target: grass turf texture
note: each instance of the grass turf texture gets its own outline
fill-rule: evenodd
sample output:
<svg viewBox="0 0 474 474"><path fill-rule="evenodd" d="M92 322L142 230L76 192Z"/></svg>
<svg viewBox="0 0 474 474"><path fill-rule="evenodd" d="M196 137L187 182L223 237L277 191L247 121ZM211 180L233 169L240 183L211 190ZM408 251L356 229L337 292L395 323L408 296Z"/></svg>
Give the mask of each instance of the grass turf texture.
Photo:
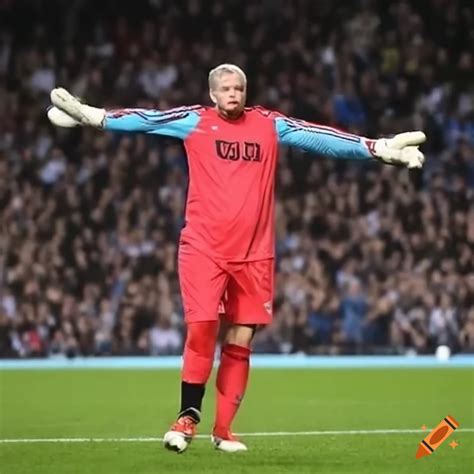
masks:
<svg viewBox="0 0 474 474"><path fill-rule="evenodd" d="M474 432L457 431L431 456L414 460L418 444L428 432L404 434L318 435L244 438L250 451L232 455L214 451L208 439L196 439L189 451L180 456L163 450L160 442L42 443L0 444L0 474L111 473L233 473L444 473L474 473ZM343 370L259 370L253 371L248 392L234 427L237 432L399 429L418 429L425 423L430 429L438 424L445 415L452 414L462 428L474 428L474 373L471 369ZM0 371L0 439L49 438L96 438L161 437L175 417L179 388L179 372L146 370L83 371ZM204 408L204 419L199 433L209 433L214 412L214 399L210 388ZM454 439L461 445L454 450L447 444Z"/></svg>

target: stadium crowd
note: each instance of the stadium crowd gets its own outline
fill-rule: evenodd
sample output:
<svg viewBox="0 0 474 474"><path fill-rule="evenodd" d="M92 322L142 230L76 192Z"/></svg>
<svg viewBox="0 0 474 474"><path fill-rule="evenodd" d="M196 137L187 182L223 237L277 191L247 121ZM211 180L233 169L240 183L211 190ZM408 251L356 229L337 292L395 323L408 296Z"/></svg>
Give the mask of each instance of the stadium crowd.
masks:
<svg viewBox="0 0 474 474"><path fill-rule="evenodd" d="M359 353L430 353L439 345L449 345L453 351L474 352L474 8L461 0L374 1L190 0L152 0L132 3L81 0L16 2L1 0L0 5L0 159L0 357L30 357L50 355L180 354L182 342L182 311L176 272L176 243L183 221L187 176L186 158L180 142L141 135L114 135L93 130L54 129L45 118L51 88L62 84L91 104L109 107L153 107L164 109L180 104L207 103L207 71L220 62L234 62L247 70L249 82L249 104L260 104L296 117L335 126L370 137L421 128L428 136L426 166L418 173L387 166L326 160L293 150L282 149L277 177L277 285L273 324L256 334L256 352Z"/></svg>

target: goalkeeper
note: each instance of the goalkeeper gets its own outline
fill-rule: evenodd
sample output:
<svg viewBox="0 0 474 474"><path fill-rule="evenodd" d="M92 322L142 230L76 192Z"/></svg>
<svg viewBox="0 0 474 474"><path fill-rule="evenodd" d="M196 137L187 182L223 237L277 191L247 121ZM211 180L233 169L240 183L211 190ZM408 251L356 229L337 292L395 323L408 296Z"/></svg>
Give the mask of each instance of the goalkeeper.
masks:
<svg viewBox="0 0 474 474"><path fill-rule="evenodd" d="M203 396L212 368L219 326L218 306L224 300L226 329L216 381L216 409L212 440L217 449L228 452L247 450L246 446L232 433L231 426L246 390L252 339L257 327L271 323L274 285L274 250L275 246L274 215L275 174L280 144L293 146L324 157L334 159L371 160L413 168L422 168L424 157L417 147L427 138L421 131L403 133L388 139L369 139L324 126L296 119L259 107L245 108L247 83L245 73L233 64L222 64L209 72L209 91L214 107L199 106L183 107L170 110L138 109L107 110L82 104L64 89L55 89L50 93L53 106L47 113L51 122L62 127L89 126L108 131L123 132L137 132L175 137L183 140L189 165L189 186L185 215L185 224L179 239L178 270L187 330L181 378L181 404L176 421L164 437L164 447L179 452L186 450L196 433L196 426L200 421Z"/></svg>

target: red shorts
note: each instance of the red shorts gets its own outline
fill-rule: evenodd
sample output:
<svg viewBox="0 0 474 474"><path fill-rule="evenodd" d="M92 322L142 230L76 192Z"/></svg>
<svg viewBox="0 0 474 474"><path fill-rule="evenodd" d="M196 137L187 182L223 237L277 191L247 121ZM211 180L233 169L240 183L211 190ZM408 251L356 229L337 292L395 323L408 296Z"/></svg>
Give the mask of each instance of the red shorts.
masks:
<svg viewBox="0 0 474 474"><path fill-rule="evenodd" d="M272 309L274 278L274 259L270 259L247 262L239 262L217 261L198 251L188 244L181 244L179 248L178 264L179 268L179 278L186 322L196 322L217 320L223 304L225 317L229 322L237 324L253 324L262 325L269 324L272 320Z"/></svg>

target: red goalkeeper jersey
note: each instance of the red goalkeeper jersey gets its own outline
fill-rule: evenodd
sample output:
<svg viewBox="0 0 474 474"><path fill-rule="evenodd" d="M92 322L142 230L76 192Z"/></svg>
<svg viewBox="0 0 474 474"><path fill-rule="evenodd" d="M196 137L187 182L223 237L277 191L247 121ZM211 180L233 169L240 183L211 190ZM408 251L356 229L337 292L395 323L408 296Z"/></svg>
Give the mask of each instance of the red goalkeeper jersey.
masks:
<svg viewBox="0 0 474 474"><path fill-rule="evenodd" d="M236 120L228 120L219 115L215 108L193 106L163 111L140 109L127 109L107 111L104 129L118 131L138 131L175 137L182 139L186 150L189 167L189 181L185 215L185 225L181 233L181 241L189 244L213 258L231 261L249 261L273 258L275 245L274 230L275 178L279 144L294 146L328 157L341 158L368 159L372 157L370 140L331 128L287 117L259 107L249 108Z"/></svg>

